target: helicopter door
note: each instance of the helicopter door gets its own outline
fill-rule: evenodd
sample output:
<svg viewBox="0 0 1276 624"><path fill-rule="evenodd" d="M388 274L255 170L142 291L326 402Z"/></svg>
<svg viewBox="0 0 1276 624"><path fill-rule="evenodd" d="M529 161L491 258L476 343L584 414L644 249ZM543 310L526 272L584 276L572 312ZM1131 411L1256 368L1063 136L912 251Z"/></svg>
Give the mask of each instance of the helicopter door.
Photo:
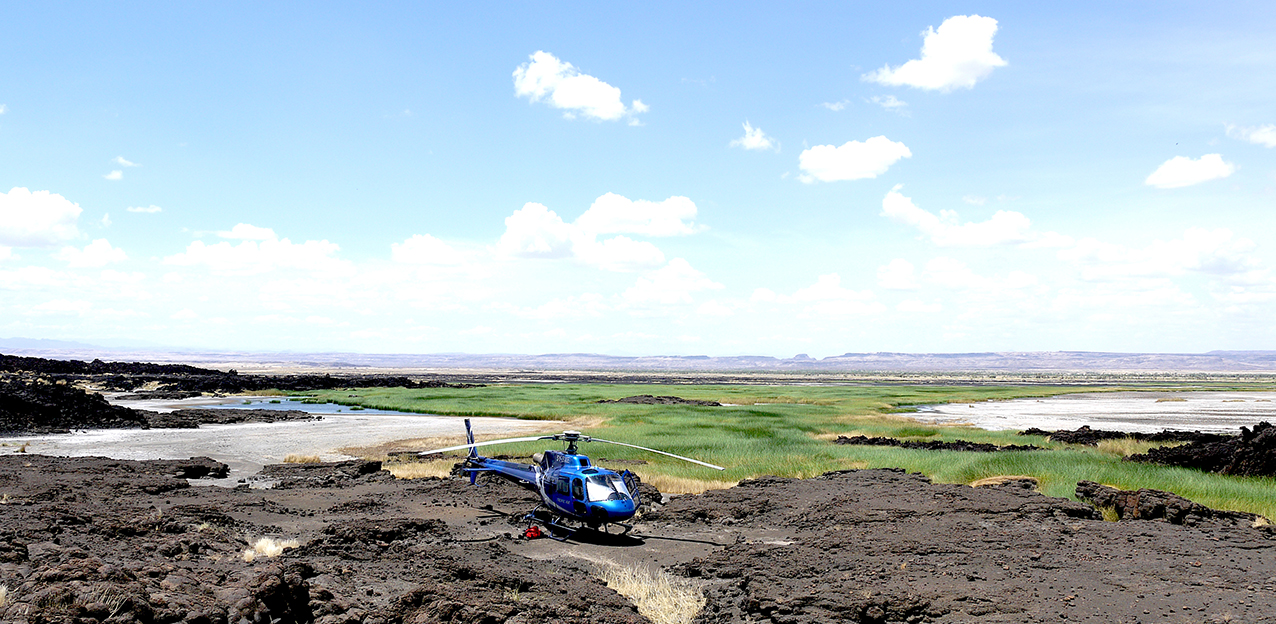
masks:
<svg viewBox="0 0 1276 624"><path fill-rule="evenodd" d="M582 480L578 478L572 480L572 484L573 510L578 514L584 514L586 508L583 502L584 498L584 489Z"/></svg>

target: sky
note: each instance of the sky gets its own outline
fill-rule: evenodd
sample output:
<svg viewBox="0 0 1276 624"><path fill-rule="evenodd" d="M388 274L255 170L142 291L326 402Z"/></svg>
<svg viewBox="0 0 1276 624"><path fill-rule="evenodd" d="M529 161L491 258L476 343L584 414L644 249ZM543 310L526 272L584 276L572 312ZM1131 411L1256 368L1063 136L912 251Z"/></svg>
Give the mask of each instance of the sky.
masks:
<svg viewBox="0 0 1276 624"><path fill-rule="evenodd" d="M603 353L617 355L833 355L850 352L1089 351L1176 352L1276 348L1276 13L1264 2L908 3L497 3L19 2L6 4L0 51L0 336L217 350L392 353Z"/></svg>

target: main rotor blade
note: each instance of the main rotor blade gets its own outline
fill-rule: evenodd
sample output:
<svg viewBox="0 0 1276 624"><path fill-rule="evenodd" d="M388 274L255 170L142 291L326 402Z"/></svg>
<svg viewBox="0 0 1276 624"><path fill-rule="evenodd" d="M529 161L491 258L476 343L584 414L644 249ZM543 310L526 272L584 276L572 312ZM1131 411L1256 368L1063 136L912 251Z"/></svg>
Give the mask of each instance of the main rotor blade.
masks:
<svg viewBox="0 0 1276 624"><path fill-rule="evenodd" d="M555 436L542 436L504 439L481 442L469 444L465 444L449 447L418 452L417 455L426 455L483 446L508 443L538 441L539 440L552 440Z"/></svg>
<svg viewBox="0 0 1276 624"><path fill-rule="evenodd" d="M690 458L650 448L624 443L610 441L598 438L589 438L593 442L600 442L629 447L659 454L679 459L710 468L721 470L726 470L722 467Z"/></svg>

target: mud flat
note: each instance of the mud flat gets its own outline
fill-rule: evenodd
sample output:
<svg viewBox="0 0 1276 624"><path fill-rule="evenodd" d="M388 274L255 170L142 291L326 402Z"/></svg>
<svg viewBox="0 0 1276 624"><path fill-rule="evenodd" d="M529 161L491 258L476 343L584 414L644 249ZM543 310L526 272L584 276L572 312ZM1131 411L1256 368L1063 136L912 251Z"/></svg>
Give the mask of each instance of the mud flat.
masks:
<svg viewBox="0 0 1276 624"><path fill-rule="evenodd" d="M67 434L0 438L0 455L14 452L25 445L26 452L58 456L100 456L128 460L173 459L206 456L227 464L230 468L228 478L216 485L232 485L257 473L264 465L282 462L288 454L317 456L329 461L348 459L339 449L358 446L371 446L397 440L443 436L464 440L463 418L417 415L365 415L357 412L352 414L328 414L317 420L228 424L203 424L196 428L152 429L96 429ZM559 423L551 421L523 421L499 418L475 418L476 426L492 434L516 434L542 431ZM242 410L216 410L216 414L235 415Z"/></svg>
<svg viewBox="0 0 1276 624"><path fill-rule="evenodd" d="M520 515L536 503L531 493L499 480L476 490L460 479L395 480L373 463L270 467L281 483L273 489L190 487L173 463L10 455L0 458L0 583L7 591L0 622L256 624L386 624L442 622L645 622L637 606L594 578L601 561L655 569L705 597L695 622L1263 622L1276 620L1276 539L1269 529L1197 515L1196 527L1144 520L1103 521L1089 505L1042 496L1021 480L986 488L931 484L923 477L892 470L843 471L805 480L762 478L725 490L676 497L641 516L631 536L582 535L568 543L521 539L504 514ZM282 551L253 547L262 536L274 539Z"/></svg>
<svg viewBox="0 0 1276 624"><path fill-rule="evenodd" d="M1073 429L1084 426L1100 429L1149 433L1170 429L1232 434L1241 426L1252 426L1262 421L1276 421L1276 392L1149 392L1115 392L1070 394L1046 398L921 406L912 416L922 422L942 424L969 423L981 428L997 430L1023 430L1035 427L1048 430Z"/></svg>

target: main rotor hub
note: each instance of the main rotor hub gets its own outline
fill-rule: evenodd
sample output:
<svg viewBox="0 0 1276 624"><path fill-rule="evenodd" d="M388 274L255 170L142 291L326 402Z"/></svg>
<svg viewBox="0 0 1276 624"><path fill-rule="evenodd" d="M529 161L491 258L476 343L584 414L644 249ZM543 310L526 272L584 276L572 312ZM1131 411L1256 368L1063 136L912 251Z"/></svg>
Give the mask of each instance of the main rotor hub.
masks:
<svg viewBox="0 0 1276 624"><path fill-rule="evenodd" d="M555 439L559 439L567 442L568 446L566 452L570 454L577 454L578 451L577 442L582 441L586 442L590 441L590 437L582 435L579 431L564 431L563 434L555 436Z"/></svg>

